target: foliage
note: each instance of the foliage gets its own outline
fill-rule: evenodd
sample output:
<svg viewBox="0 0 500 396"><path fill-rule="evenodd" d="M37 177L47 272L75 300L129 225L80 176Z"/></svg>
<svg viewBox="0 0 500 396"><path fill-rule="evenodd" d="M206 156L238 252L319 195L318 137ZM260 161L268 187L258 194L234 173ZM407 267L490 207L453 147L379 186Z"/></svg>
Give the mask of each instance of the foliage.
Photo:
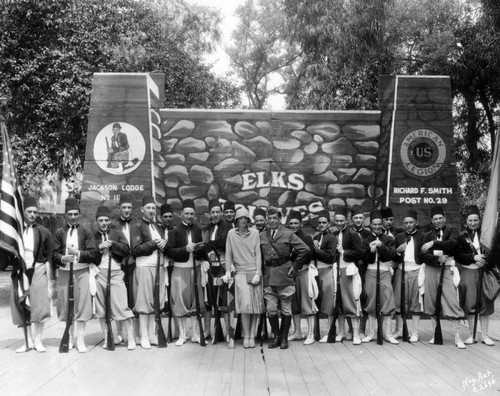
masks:
<svg viewBox="0 0 500 396"><path fill-rule="evenodd" d="M0 7L0 94L7 102L7 127L15 137L13 145L18 154L23 185L26 190L47 179L54 180L69 178L81 170L84 155L92 76L96 72L166 72L165 90L167 107L234 107L238 102L238 90L227 79L215 77L201 61L202 55L211 48L209 44L218 34L218 19L213 12L203 8L190 9L181 1L114 0L104 2L100 0L67 1L47 0L32 1L26 0L10 1L2 0Z"/></svg>
<svg viewBox="0 0 500 396"><path fill-rule="evenodd" d="M281 76L286 68L292 65L299 55L296 46L290 45L285 28L283 16L283 10L280 3L266 0L247 0L243 5L238 7L236 13L240 17L240 21L233 35L232 45L226 49L237 74L242 81L242 91L246 94L251 108L262 109L270 95L274 93L281 93L281 85L275 86L271 83L276 80L284 81Z"/></svg>

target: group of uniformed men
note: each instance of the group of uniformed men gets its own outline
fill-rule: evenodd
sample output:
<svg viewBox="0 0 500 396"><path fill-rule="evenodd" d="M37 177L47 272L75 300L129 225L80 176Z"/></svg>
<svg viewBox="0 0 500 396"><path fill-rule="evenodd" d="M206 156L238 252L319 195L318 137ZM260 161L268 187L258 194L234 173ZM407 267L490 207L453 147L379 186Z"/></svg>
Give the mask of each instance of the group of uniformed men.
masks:
<svg viewBox="0 0 500 396"><path fill-rule="evenodd" d="M347 207L336 208L332 224L329 210L322 210L316 217L317 226L314 235L306 235L302 229L302 214L293 210L289 213L287 228L282 223L282 213L278 208L256 209L253 214L253 225L259 230L263 262L263 282L267 316L274 336L268 347L286 349L290 340L304 340L306 346L314 342L315 315L327 315L330 326L333 318L339 318L335 341L350 340L356 345L376 339L376 315L383 315L383 338L396 345L403 332L402 312L412 316L410 343L419 341L419 320L422 313L430 316L434 327L437 291L441 290L441 316L454 322L456 346L461 349L477 341L472 335L475 312L479 311L482 342L489 346L494 344L488 334L489 315L493 313L493 300L484 293L478 295L480 270L494 266L480 246L480 213L476 206L467 207L465 230L461 232L447 225L444 210L435 205L430 212L431 223L427 230L419 226L416 211L409 209L404 216L402 229L395 228L393 211L388 206L370 213L368 229L363 210L353 210L349 227ZM24 202L26 264L31 281L28 347L44 353L42 334L44 325L50 318L50 296L48 285L54 269L58 269L57 309L59 320L67 320L69 271L70 263L73 269L74 297L74 329L70 333L70 348L75 344L79 352L87 352L84 338L86 321L99 317L105 336L107 331L105 319L107 305L118 330L117 342L127 341L128 350L136 349L136 336L144 349L158 343L153 290L160 267L160 306L168 306L176 320L179 335L174 345L181 346L188 340L189 324L186 319L192 318L191 341L196 342L211 336L213 306L229 304L221 295L222 285L230 283L232 268L225 268L225 251L227 232L234 227L235 203L213 199L209 204L210 223L202 230L195 222L195 206L193 200L184 200L180 214L181 222L173 226L174 212L169 204L161 205L158 223L156 202L149 196L142 198L142 219L132 219L134 197L127 193L120 196L118 218L112 221L110 209L104 206L97 208L95 234L80 224L80 203L72 197L66 201L66 224L52 236L49 231L37 222L38 204L34 197L27 197ZM23 319L13 291L11 304L14 324L22 327ZM201 331L195 318L197 307L196 294L205 324L205 332ZM461 319L468 319L470 334L463 342L460 333ZM302 337L300 318L307 317L308 336ZM110 283L110 302L106 303L106 286ZM396 329L392 330L392 316L396 317ZM233 334L226 334L232 348ZM327 342L329 336L325 335L318 342ZM27 351L25 344L16 351ZM293 321L295 331L289 332Z"/></svg>

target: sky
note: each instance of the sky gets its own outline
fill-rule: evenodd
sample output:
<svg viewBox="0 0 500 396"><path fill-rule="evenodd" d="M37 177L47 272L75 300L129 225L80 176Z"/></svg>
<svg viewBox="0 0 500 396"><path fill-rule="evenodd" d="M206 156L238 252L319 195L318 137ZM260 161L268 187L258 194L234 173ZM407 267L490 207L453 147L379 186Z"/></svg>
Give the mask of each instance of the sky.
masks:
<svg viewBox="0 0 500 396"><path fill-rule="evenodd" d="M207 62L213 64L213 70L216 75L224 76L230 69L230 60L223 48L230 45L231 35L238 22L238 18L235 12L237 7L245 3L245 0L185 0L186 4L191 4L207 6L219 10L222 16L221 31L221 43L217 47L215 52L206 57ZM267 108L274 110L283 110L285 107L285 100L283 95L272 95L267 102ZM247 98L242 98L242 104L248 104Z"/></svg>

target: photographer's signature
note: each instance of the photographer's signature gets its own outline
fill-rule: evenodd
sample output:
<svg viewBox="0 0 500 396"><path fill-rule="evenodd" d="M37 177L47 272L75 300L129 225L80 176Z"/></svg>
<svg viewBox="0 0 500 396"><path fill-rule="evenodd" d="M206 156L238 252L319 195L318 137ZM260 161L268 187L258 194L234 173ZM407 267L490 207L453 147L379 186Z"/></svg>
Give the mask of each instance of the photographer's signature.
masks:
<svg viewBox="0 0 500 396"><path fill-rule="evenodd" d="M484 391L488 389L492 389L496 381L493 374L490 370L487 370L483 372L478 372L477 376L472 377L468 376L463 380L463 389L477 393Z"/></svg>

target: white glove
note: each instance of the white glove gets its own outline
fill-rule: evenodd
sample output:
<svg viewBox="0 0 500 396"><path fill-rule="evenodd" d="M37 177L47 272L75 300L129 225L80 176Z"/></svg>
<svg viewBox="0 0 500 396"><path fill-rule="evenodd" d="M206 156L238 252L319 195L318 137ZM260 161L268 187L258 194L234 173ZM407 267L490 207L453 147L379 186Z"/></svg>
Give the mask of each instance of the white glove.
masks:
<svg viewBox="0 0 500 396"><path fill-rule="evenodd" d="M231 277L231 272L227 271L223 277L222 278L222 279L224 283L228 283L230 281Z"/></svg>

